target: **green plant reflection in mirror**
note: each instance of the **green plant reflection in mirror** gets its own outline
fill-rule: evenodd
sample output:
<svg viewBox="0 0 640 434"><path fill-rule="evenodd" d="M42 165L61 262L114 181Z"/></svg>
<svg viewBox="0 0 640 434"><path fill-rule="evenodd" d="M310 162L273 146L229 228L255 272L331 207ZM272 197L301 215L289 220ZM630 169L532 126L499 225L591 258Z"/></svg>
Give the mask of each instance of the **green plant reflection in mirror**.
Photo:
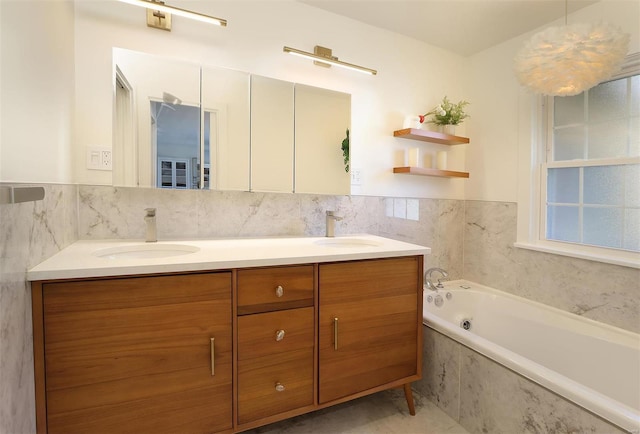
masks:
<svg viewBox="0 0 640 434"><path fill-rule="evenodd" d="M342 142L341 147L342 153L343 151L343 156L345 168L345 172L349 172L350 155L349 152L350 152L349 147L350 143L349 134L349 129L347 129L346 132L346 137Z"/></svg>

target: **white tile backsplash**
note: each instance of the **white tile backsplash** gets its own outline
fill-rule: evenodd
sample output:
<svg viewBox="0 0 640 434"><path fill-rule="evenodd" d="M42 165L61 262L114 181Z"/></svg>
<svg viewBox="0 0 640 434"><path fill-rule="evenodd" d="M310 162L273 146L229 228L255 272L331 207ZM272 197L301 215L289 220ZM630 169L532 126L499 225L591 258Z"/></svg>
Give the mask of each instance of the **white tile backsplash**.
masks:
<svg viewBox="0 0 640 434"><path fill-rule="evenodd" d="M394 217L402 219L406 219L407 205L407 199L395 198L394 201Z"/></svg>
<svg viewBox="0 0 640 434"><path fill-rule="evenodd" d="M419 221L419 200L417 199L407 199L406 202L406 218L409 220Z"/></svg>

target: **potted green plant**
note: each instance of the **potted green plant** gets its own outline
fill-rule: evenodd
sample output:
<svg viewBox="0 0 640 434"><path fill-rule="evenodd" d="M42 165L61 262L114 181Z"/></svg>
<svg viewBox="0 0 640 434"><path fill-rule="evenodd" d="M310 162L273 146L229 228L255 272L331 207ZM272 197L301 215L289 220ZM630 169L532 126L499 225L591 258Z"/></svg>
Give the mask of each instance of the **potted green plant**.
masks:
<svg viewBox="0 0 640 434"><path fill-rule="evenodd" d="M440 104L439 104L430 111L424 114L419 116L420 123L432 123L443 127L443 131L450 134L455 134L455 126L459 124L466 118L470 117L464 110L470 103L464 100L457 103L452 103L446 95ZM447 130L447 126L454 126L452 127ZM432 116L432 118L427 119L428 116Z"/></svg>

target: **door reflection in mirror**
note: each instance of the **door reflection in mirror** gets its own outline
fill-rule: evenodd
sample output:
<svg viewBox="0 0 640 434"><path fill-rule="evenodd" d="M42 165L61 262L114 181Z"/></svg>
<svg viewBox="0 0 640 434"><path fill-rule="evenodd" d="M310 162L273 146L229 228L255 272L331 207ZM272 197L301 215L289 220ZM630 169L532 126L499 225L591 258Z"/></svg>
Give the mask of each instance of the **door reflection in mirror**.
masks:
<svg viewBox="0 0 640 434"><path fill-rule="evenodd" d="M200 106L194 106L168 103L164 101L151 101L150 114L152 147L156 153L157 169L157 187L162 188L193 189L208 188L209 148L208 134L204 136L204 146L201 147ZM201 188L201 149L204 148L205 161L204 166L206 175L204 183ZM204 132L208 132L208 126L205 125ZM205 116L205 124L208 120L208 116Z"/></svg>

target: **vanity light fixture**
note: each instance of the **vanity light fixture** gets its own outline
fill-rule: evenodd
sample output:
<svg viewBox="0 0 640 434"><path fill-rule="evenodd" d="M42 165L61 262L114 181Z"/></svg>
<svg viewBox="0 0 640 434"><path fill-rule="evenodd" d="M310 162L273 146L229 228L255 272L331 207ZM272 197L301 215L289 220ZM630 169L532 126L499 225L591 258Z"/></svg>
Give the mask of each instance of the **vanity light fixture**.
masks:
<svg viewBox="0 0 640 434"><path fill-rule="evenodd" d="M284 52L312 60L314 60L314 64L325 67L330 67L333 65L352 70L372 75L376 75L378 71L368 68L341 61L336 57L332 56L332 50L328 48L319 46L314 46L314 53L310 53L285 46L283 49Z"/></svg>
<svg viewBox="0 0 640 434"><path fill-rule="evenodd" d="M223 19L171 6L166 6L163 1L149 0L118 0L131 5L143 7L147 9L147 25L151 27L171 31L171 14L176 15L211 24L224 27L227 25L227 21Z"/></svg>

